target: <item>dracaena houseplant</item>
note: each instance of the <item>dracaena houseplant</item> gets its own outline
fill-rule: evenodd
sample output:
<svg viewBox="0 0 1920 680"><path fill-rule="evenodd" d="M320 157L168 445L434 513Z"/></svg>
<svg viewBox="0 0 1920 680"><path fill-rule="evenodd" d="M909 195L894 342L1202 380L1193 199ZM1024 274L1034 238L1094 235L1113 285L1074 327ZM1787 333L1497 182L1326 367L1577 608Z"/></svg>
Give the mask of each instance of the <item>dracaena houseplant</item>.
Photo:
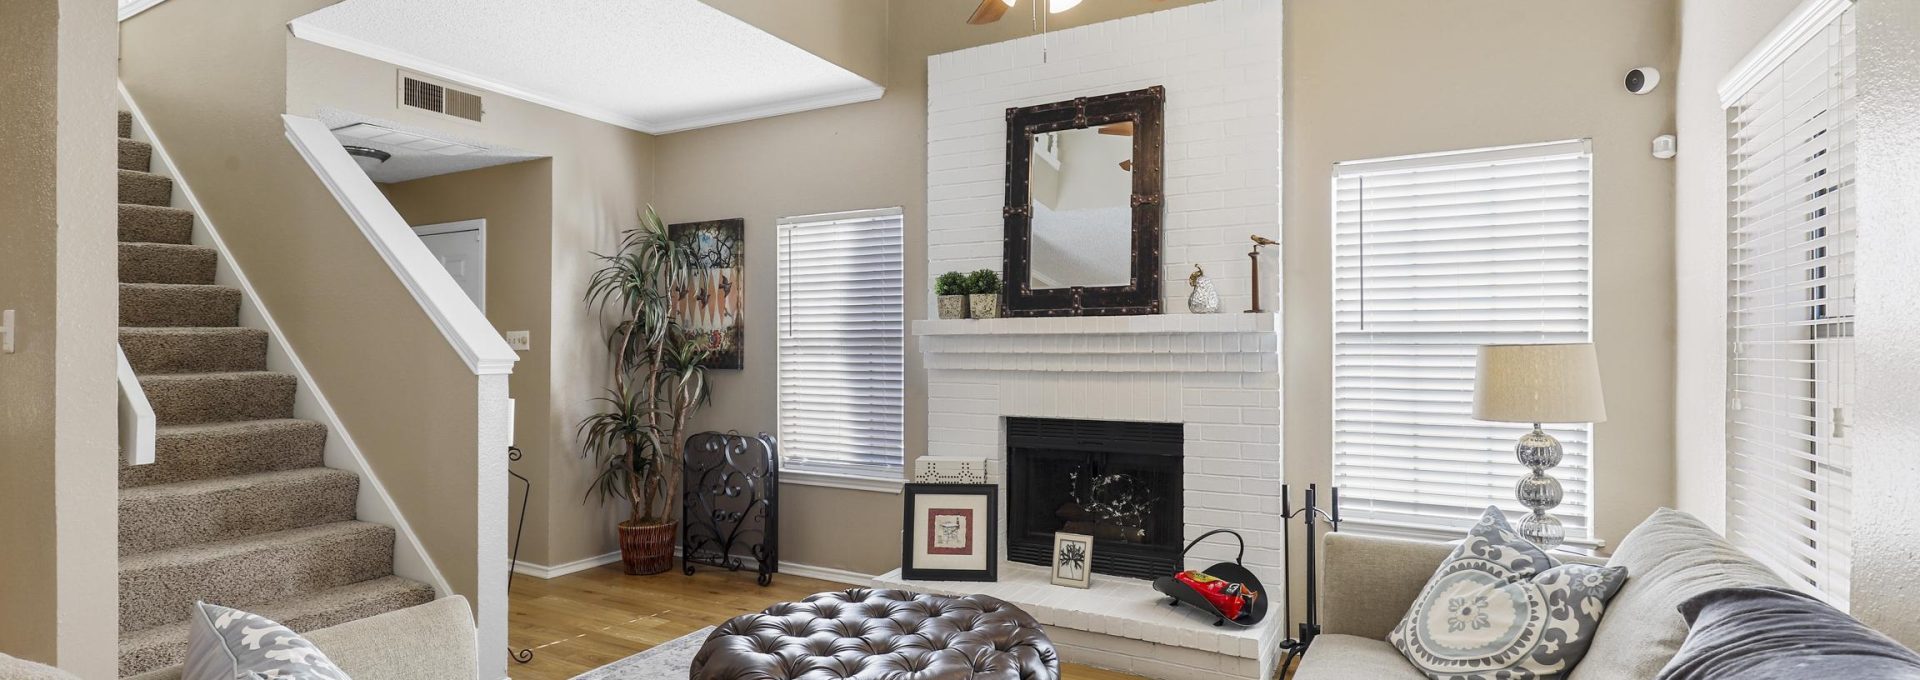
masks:
<svg viewBox="0 0 1920 680"><path fill-rule="evenodd" d="M600 470L587 494L625 502L630 510L622 528L672 526L681 484L685 427L691 415L711 400L704 361L708 355L673 317L674 300L686 294L695 267L685 246L673 239L651 206L641 216L640 225L625 232L616 253L595 255L602 265L592 274L586 296L587 305L611 320L606 339L612 363L611 385L606 396L594 400L601 410L583 420L577 429L584 455L595 459Z"/></svg>

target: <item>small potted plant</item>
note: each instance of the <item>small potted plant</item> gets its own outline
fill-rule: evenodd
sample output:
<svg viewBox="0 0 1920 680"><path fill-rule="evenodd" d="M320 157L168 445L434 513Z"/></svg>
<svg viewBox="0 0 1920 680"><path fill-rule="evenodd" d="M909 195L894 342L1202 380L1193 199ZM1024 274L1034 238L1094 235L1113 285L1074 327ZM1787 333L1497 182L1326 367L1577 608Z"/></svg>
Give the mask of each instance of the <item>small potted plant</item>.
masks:
<svg viewBox="0 0 1920 680"><path fill-rule="evenodd" d="M951 271L936 277L935 290L938 301L939 318L944 320L955 319L963 319L967 317L967 304L968 282L966 274L956 271Z"/></svg>
<svg viewBox="0 0 1920 680"><path fill-rule="evenodd" d="M969 306L972 318L979 319L998 318L1001 288L1001 281L998 273L990 269L980 269L966 276L966 288L969 294Z"/></svg>

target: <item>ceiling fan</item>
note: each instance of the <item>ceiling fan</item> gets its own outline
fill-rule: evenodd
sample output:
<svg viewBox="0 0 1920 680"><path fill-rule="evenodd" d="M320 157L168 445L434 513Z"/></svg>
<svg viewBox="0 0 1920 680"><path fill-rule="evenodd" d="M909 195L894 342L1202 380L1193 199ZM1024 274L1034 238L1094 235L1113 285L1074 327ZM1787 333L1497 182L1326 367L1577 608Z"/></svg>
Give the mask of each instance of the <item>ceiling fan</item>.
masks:
<svg viewBox="0 0 1920 680"><path fill-rule="evenodd" d="M1017 0L981 0L980 4L966 23L977 25L992 23L1002 18L1008 10L1016 4ZM1049 13L1060 13L1071 9L1080 4L1083 0L1033 0L1037 2L1046 2Z"/></svg>

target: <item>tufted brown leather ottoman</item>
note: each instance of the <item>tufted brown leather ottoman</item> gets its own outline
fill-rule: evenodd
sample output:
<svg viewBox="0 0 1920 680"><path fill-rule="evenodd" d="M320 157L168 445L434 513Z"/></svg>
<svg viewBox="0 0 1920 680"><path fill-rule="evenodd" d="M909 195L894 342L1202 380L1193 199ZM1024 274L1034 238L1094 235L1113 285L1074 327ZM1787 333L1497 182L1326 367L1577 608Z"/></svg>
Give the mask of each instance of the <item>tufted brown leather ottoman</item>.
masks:
<svg viewBox="0 0 1920 680"><path fill-rule="evenodd" d="M985 595L950 597L901 591L858 588L812 595L800 603L777 603L762 613L739 616L716 628L693 660L690 680L1059 680L1059 662L1051 642L1032 617L1015 606Z"/></svg>

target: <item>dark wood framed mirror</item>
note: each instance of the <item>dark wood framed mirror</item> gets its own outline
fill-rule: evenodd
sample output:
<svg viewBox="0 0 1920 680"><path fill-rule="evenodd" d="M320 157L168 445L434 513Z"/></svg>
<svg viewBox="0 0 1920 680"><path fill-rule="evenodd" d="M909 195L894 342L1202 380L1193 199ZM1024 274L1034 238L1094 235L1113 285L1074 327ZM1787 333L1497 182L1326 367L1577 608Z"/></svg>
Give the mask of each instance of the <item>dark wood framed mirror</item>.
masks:
<svg viewBox="0 0 1920 680"><path fill-rule="evenodd" d="M1161 311L1161 244L1164 87L1154 86L1148 89L1007 109L1006 201L1004 209L1004 262L1006 315L1015 317L1155 314Z"/></svg>

